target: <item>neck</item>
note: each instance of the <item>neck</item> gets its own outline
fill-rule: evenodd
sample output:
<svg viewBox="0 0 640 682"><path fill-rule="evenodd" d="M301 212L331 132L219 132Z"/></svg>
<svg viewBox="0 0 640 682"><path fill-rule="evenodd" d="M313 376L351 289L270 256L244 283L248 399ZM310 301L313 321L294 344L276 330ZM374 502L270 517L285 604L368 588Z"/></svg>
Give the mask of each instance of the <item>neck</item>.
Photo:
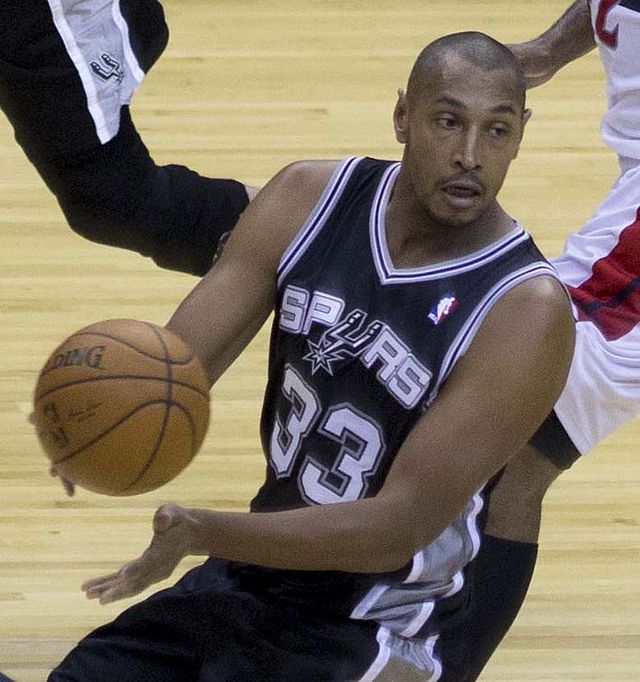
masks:
<svg viewBox="0 0 640 682"><path fill-rule="evenodd" d="M392 259L397 267L413 267L460 258L477 251L493 243L514 229L514 221L495 200L484 213L472 222L458 225L440 222L423 209L419 210L411 209L407 201L395 201L393 196L386 211L386 231L388 248Z"/></svg>

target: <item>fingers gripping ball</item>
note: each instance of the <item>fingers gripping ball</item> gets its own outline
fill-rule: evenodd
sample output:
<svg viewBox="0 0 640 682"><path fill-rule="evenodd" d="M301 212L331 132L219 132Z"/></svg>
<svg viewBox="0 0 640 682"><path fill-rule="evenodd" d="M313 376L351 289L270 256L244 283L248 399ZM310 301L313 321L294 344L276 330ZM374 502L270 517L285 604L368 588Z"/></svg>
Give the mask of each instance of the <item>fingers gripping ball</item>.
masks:
<svg viewBox="0 0 640 682"><path fill-rule="evenodd" d="M39 375L34 398L34 422L40 442L59 475L86 489L102 494L119 496L140 494L159 487L171 480L189 464L201 445L207 430L209 415L209 384L203 367L186 343L163 327L137 320L116 319L95 323L74 333L53 351Z"/></svg>

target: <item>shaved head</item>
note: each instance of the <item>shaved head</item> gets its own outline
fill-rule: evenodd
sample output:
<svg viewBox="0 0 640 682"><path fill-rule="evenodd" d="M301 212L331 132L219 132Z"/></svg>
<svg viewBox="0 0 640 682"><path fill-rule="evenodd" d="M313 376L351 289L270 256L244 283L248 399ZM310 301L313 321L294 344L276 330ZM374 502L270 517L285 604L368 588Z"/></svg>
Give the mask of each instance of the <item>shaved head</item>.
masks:
<svg viewBox="0 0 640 682"><path fill-rule="evenodd" d="M438 39L426 46L419 55L410 74L407 90L407 96L410 101L418 97L420 93L424 88L426 78L436 73L440 73L449 56L454 55L487 72L499 70L504 70L512 72L519 100L525 110L526 84L525 77L522 67L511 51L506 46L487 35L479 32L462 32L445 36Z"/></svg>

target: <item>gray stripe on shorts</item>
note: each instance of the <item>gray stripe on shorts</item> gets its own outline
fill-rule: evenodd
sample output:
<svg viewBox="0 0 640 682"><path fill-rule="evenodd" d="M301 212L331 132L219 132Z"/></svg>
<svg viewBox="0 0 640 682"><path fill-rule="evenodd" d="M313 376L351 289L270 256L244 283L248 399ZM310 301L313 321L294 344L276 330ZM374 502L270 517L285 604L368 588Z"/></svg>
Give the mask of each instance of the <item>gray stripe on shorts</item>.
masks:
<svg viewBox="0 0 640 682"><path fill-rule="evenodd" d="M121 107L130 103L132 97L145 75L136 58L131 45L128 26L121 10L119 0L47 0L56 28L79 75L87 98L87 108L94 122L98 139L104 144L113 138L119 130Z"/></svg>

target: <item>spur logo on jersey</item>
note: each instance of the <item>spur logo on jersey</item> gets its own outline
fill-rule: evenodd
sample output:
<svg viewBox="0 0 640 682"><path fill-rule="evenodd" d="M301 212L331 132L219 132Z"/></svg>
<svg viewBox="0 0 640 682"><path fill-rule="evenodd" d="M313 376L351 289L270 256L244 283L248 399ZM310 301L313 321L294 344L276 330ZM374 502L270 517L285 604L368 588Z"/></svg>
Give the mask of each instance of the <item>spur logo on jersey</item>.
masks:
<svg viewBox="0 0 640 682"><path fill-rule="evenodd" d="M124 79L124 73L120 64L117 60L107 53L102 53L100 56L100 61L95 60L90 63L91 68L94 74L104 81L114 79L119 83Z"/></svg>
<svg viewBox="0 0 640 682"><path fill-rule="evenodd" d="M343 300L320 291L309 292L305 289L288 285L284 291L278 324L283 331L310 337L313 326L319 326L327 328L317 340L307 339L308 352L302 357L311 364L312 375L321 370L332 376L341 363L350 358L358 358L365 367L375 370L378 381L407 409L414 408L424 394L432 377L432 373L420 363L411 350L389 326L380 320L368 320L367 314L358 308L343 315L346 306Z"/></svg>
<svg viewBox="0 0 640 682"><path fill-rule="evenodd" d="M439 300L430 313L429 313L428 318L434 325L438 325L448 317L458 306L458 301L452 294L448 294Z"/></svg>
<svg viewBox="0 0 640 682"><path fill-rule="evenodd" d="M312 363L312 375L321 369L332 375L334 364L349 357L357 357L369 346L382 330L384 326L380 321L376 320L370 323L363 329L366 314L360 310L354 310L340 322L323 333L317 344L308 339L309 353L303 357Z"/></svg>

